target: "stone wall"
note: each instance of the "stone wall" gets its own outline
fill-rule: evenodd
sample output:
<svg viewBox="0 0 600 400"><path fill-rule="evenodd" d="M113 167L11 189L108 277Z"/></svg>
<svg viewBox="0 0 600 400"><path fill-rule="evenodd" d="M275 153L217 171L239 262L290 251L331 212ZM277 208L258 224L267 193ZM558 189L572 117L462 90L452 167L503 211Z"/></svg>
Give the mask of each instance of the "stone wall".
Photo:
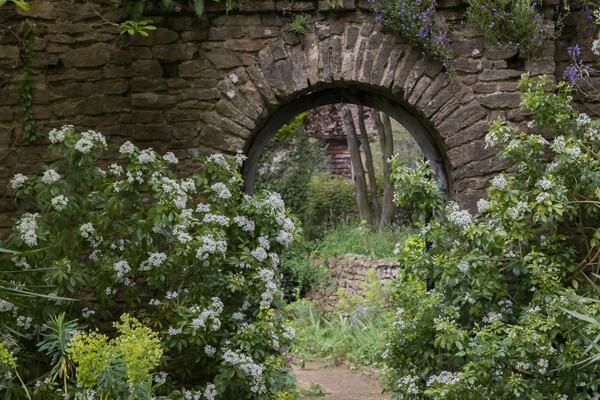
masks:
<svg viewBox="0 0 600 400"><path fill-rule="evenodd" d="M384 281L396 278L398 274L399 268L397 261L387 259L381 260L370 260L367 256L352 254L348 254L339 258L330 258L327 262L329 273L334 285L332 287L320 290L312 290L307 293L306 297L312 300L322 308L330 311L334 309L338 302L338 298L336 294L337 288L343 288L354 294L363 294L361 284L366 281L366 273L370 268L374 268L380 280Z"/></svg>
<svg viewBox="0 0 600 400"><path fill-rule="evenodd" d="M539 58L523 60L514 47L500 47L485 43L478 32L464 22L464 4L459 0L439 0L439 11L449 24L456 76L451 79L441 67L405 41L379 29L367 0L344 0L344 8L329 9L326 1L294 1L288 9L312 14L305 37L298 37L287 28L293 16L279 12L281 3L273 1L241 0L237 11L225 15L223 3L208 3L207 18L197 18L182 0L171 13L148 15L159 28L147 38L122 35L97 14L110 21L123 21L122 11L108 7L108 1L34 0L28 13L8 4L0 8L0 187L5 188L15 172L30 173L50 159L43 142L23 144L17 90L23 74L20 29L26 18L31 22L34 38L32 113L42 131L65 124L73 124L79 129L95 129L109 136L114 149L125 140L161 151L173 151L182 160L181 169L197 168L190 158L203 153L245 151L249 158L244 171L250 186L262 148L282 125L299 112L332 102L356 103L382 110L401 122L420 144L452 198L471 207L482 194L490 177L505 167L483 141L489 123L500 116L516 124L524 123L526 115L517 109L520 99L517 89L519 76L524 72L560 75L567 62L566 47L578 41L582 45L584 60L589 61L593 29L579 3L574 2L562 36L555 42L547 42ZM13 207L9 191L0 206L0 230L7 227ZM545 24L553 30L556 0L544 1ZM585 99L585 110L600 111L598 99Z"/></svg>

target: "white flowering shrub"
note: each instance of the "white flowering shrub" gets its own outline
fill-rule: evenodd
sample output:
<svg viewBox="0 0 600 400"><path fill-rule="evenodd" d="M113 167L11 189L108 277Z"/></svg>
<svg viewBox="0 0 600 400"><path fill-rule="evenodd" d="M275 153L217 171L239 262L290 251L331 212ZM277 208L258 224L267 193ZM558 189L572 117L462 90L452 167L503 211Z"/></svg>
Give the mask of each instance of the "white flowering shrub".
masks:
<svg viewBox="0 0 600 400"><path fill-rule="evenodd" d="M78 133L70 125L50 132L50 147L59 159L36 176L15 175L11 182L16 198L28 209L15 223L13 232L2 246L26 252L12 260L4 275L17 286L48 287L52 295L86 301L71 301L36 298L26 304L8 301L0 306L0 320L5 328L0 329L9 348L17 355L26 382L37 382L36 395L44 399L62 398L56 386L85 398L86 394L79 393L75 374L68 374L65 385L57 375L45 380L44 373L52 368L53 361L36 354L36 341L46 333L40 326L51 316L65 311L67 320L77 319L90 330L109 326L125 311L158 333L164 352L159 369L155 374L154 393L174 398L231 399L270 399L288 383L286 353L293 337L293 330L287 325L281 310L279 255L296 237L296 221L289 217L280 196L272 192L251 197L242 193L242 178L238 171L244 157L209 156L202 173L179 179L170 168L179 162L172 152L161 156L150 148L142 151L128 141L120 147L121 160L101 169L95 161L106 146L104 136L93 131ZM86 393L95 390L86 380ZM0 390L11 383L4 380Z"/></svg>
<svg viewBox="0 0 600 400"><path fill-rule="evenodd" d="M590 273L598 270L600 231L600 123L573 110L565 83L553 88L546 78L534 81L524 76L521 87L524 92L522 107L532 113L532 121L524 133L501 121L493 123L486 138L488 145L496 147L511 169L491 179L488 195L477 204L478 211L473 214L453 203L444 204L439 193L435 195L428 222L422 224L422 230L399 246L402 271L395 285L394 304L396 314L386 354L389 370L387 385L397 399L598 399L600 364L585 362L591 349L589 340L598 334L598 327L572 317L573 312L598 319L600 308L598 302L582 301L582 295L597 298L597 286ZM413 198L431 190L428 177L396 165L397 189L409 192L396 198Z"/></svg>

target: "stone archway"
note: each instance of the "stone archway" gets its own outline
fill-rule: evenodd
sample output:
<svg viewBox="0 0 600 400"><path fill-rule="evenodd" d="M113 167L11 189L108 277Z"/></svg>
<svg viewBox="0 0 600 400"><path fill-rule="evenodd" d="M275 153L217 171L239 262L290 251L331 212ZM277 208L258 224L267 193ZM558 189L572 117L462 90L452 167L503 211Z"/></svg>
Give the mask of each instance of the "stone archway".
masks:
<svg viewBox="0 0 600 400"><path fill-rule="evenodd" d="M227 75L218 85L223 95L217 107L234 122L224 130L231 132L236 131L236 126L246 126L235 149L243 148L249 158L244 170L248 191L253 187L256 164L263 148L279 127L297 114L320 105L344 102L364 105L386 112L405 126L420 146L451 198L471 207L481 195L484 183L471 187L472 178L488 175L498 169L497 163L489 160L493 156L492 149L486 149L483 138L491 117L490 110L483 106L470 87L460 80L450 78L440 64L424 57L419 50L392 35L376 30L372 24L341 23L336 19L320 21L313 32L309 32L302 41L286 41L284 37L258 50L258 64L238 68Z"/></svg>
<svg viewBox="0 0 600 400"><path fill-rule="evenodd" d="M346 103L362 105L382 111L386 113L401 123L413 137L422 150L425 157L430 163L444 191L450 191L452 179L448 174L448 160L440 150L439 139L431 126L394 99L377 92L374 88L349 85L318 90L299 97L282 106L267 118L262 127L258 127L257 133L248 144L245 153L248 157L242 171L245 179L245 187L247 192L252 193L254 185L257 165L262 151L279 129L296 115L322 105L337 103Z"/></svg>

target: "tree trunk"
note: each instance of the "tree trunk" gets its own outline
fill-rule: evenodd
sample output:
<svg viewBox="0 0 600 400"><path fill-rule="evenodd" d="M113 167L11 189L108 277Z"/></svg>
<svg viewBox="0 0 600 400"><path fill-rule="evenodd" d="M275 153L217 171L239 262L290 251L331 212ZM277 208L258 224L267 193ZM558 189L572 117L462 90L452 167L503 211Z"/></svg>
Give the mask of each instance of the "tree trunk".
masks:
<svg viewBox="0 0 600 400"><path fill-rule="evenodd" d="M391 121L388 115L381 113L381 119L379 113L374 113L374 119L376 128L378 132L381 146L381 150L383 162L384 188L382 203L382 209L379 224L380 228L391 224L396 211L396 207L393 200L393 186L390 179L391 173L390 165L388 161L393 155L393 137Z"/></svg>
<svg viewBox="0 0 600 400"><path fill-rule="evenodd" d="M358 106L358 125L360 133L360 136L365 156L365 167L368 178L369 201L373 218L374 229L378 229L378 225L380 214L379 202L375 172L372 153L368 136L365 124L364 106Z"/></svg>
<svg viewBox="0 0 600 400"><path fill-rule="evenodd" d="M373 220L367 197L367 190L365 174L360 153L356 131L352 114L348 108L344 108L342 111L342 116L344 124L344 130L347 137L348 145L355 183L355 192L358 210L361 220L366 220L368 224L372 226Z"/></svg>

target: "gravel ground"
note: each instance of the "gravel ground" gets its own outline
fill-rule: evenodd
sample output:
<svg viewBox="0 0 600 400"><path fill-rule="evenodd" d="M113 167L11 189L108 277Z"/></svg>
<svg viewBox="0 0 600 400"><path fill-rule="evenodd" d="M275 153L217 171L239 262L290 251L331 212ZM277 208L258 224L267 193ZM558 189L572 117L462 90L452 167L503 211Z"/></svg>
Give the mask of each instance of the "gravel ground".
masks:
<svg viewBox="0 0 600 400"><path fill-rule="evenodd" d="M297 384L300 389L308 389L311 384L318 384L327 392L326 396L313 397L316 399L331 400L378 400L391 399L391 395L387 394L385 395L381 394L382 390L377 377L369 376L352 371L345 366L326 368L322 363L316 362L306 362L305 368L294 367L294 373L297 379Z"/></svg>

